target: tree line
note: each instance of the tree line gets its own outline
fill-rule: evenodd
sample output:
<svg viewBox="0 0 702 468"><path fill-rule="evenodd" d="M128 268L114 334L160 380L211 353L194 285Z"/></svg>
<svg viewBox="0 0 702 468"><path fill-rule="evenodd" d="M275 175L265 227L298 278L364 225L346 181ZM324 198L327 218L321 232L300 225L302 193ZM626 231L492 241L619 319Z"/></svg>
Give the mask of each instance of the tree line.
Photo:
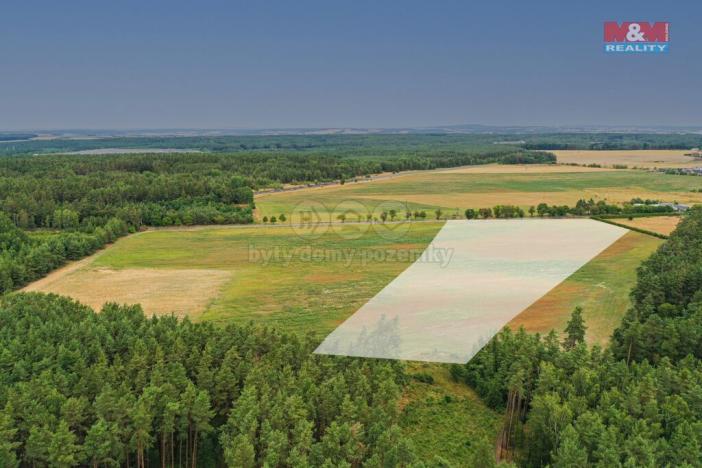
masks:
<svg viewBox="0 0 702 468"><path fill-rule="evenodd" d="M523 218L528 211L529 216L550 217L562 217L570 215L577 216L590 216L647 215L671 213L676 211L670 206L660 206L653 200L646 200L634 199L630 202L622 205L610 204L602 200L596 201L592 199L579 199L574 206L562 205L551 205L544 203L530 206L526 212L523 208L513 205L497 205L491 208L484 208L476 209L470 208L465 210L464 215L466 219L511 218Z"/></svg>
<svg viewBox="0 0 702 468"><path fill-rule="evenodd" d="M668 134L652 133L553 133L547 134L524 135L520 138L524 141L523 147L527 149L540 150L567 150L574 149L597 150L621 150L674 149L683 149L698 148L702 146L702 137L697 133L672 133Z"/></svg>
<svg viewBox="0 0 702 468"><path fill-rule="evenodd" d="M667 242L639 268L636 286L632 292L632 305L622 323L614 332L609 346L588 348L585 342L586 327L579 309L575 311L562 339L553 331L544 337L506 329L500 333L466 365L451 367L453 377L472 386L491 407L506 409L505 423L499 446L502 455L515 460L520 466L587 467L616 467L699 466L702 455L702 246L702 209L696 208L686 216Z"/></svg>
<svg viewBox="0 0 702 468"><path fill-rule="evenodd" d="M122 219L110 218L103 226L99 226L87 231L59 231L30 234L20 229L5 215L0 212L0 294L17 289L45 275L68 261L76 260L91 254L105 245L128 233L130 228Z"/></svg>
<svg viewBox="0 0 702 468"><path fill-rule="evenodd" d="M61 153L111 148L155 150L172 149L222 153L247 152L280 152L331 153L367 157L408 156L433 150L463 150L468 147L489 150L498 146L504 148L545 150L578 149L687 149L702 146L702 137L697 133L616 133L612 132L538 133L500 132L498 127L489 132L479 133L401 133L342 135L223 135L193 136L108 136L67 139L35 140L16 142L8 142L0 146L0 155ZM0 135L0 139L20 140L37 136L29 134Z"/></svg>

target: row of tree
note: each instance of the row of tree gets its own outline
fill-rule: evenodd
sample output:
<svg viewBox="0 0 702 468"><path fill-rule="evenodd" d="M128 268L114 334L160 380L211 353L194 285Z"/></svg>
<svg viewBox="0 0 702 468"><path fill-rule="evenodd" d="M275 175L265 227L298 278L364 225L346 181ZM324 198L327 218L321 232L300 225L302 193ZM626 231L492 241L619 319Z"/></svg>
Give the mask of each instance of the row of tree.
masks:
<svg viewBox="0 0 702 468"><path fill-rule="evenodd" d="M589 347L584 343L585 330L580 309L575 311L562 341L553 331L545 337L507 330L500 333L467 365L451 367L454 378L472 385L490 406L506 409L506 419L499 446L502 456L514 457L521 466L583 467L589 466L614 467L699 466L702 455L702 274L702 209L696 207L683 221L667 242L639 268L637 284L632 293L633 304L621 326L615 330L609 348Z"/></svg>
<svg viewBox="0 0 702 468"><path fill-rule="evenodd" d="M674 133L668 134L648 133L559 133L557 134L536 134L520 136L524 142L523 146L528 149L541 150L565 150L578 149L601 150L619 150L632 149L636 150L659 149L688 149L702 146L702 137L696 133Z"/></svg>
<svg viewBox="0 0 702 468"><path fill-rule="evenodd" d="M673 213L674 209L670 206L665 206L654 203L638 202L634 200L630 203L626 203L622 205L609 204L601 200L596 202L592 199L579 199L575 206L561 205L550 205L543 203L529 207L528 212L529 216L550 217L562 217L570 215L577 216L629 215L659 214L668 213ZM492 208L466 209L464 213L466 219L511 218L524 218L526 213L521 207L512 205L498 205Z"/></svg>

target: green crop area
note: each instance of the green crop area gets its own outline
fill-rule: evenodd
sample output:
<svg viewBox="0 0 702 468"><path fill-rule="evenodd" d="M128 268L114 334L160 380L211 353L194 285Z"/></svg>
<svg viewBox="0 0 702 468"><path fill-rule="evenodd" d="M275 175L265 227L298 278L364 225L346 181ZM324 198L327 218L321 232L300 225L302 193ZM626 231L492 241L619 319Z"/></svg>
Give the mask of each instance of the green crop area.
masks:
<svg viewBox="0 0 702 468"><path fill-rule="evenodd" d="M98 308L106 301L141 303L147 313L187 315L196 320L207 320L220 323L253 321L292 331L328 333L411 264L440 229L442 223L413 223L405 233L376 231L369 225L338 225L317 237L310 231L298 231L288 227L217 227L199 229L149 231L122 239L80 269L51 278L35 289L65 294Z"/></svg>
<svg viewBox="0 0 702 468"><path fill-rule="evenodd" d="M29 289L68 295L99 310L105 302L140 303L147 314L188 316L195 320L222 323L251 321L301 333L315 332L322 338L394 279L417 258L443 225L439 222L412 222L401 225L406 231L392 231L394 224L341 223L325 226L326 232L282 226L218 227L148 231L121 239L109 248L74 268L59 271L32 285ZM629 292L634 283L636 267L663 242L650 236L632 232L622 238L519 315L512 324L534 332L561 331L575 305L583 305L588 326L588 342L605 343L629 306Z"/></svg>
<svg viewBox="0 0 702 468"><path fill-rule="evenodd" d="M337 221L337 216L343 212L351 213L346 218L355 219L357 213L371 213L377 217L382 210L396 209L402 217L406 208L411 211L419 209L430 210L427 217L434 217L433 210L440 207L446 215L461 214L467 208L491 207L500 204L511 204L526 207L542 203L573 206L580 198L603 200L612 203L627 202L636 197L683 203L702 203L702 193L691 191L702 188L702 182L699 178L670 175L657 172L638 170L623 170L576 172L564 165L563 172L553 172L553 166L545 166L542 173L496 173L491 166L485 166L485 174L474 168L469 171L429 171L406 174L370 182L347 183L346 185L261 195L256 198L257 218L278 216L282 213L298 222L297 212L324 209L328 220Z"/></svg>

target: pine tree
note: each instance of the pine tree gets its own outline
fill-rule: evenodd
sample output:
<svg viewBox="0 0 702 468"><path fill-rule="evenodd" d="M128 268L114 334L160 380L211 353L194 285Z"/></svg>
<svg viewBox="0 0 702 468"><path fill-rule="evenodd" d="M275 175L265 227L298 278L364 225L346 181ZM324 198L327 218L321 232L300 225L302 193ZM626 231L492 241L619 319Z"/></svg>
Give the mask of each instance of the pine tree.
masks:
<svg viewBox="0 0 702 468"><path fill-rule="evenodd" d="M565 331L567 335L564 341L563 345L565 349L573 349L578 343L584 343L586 328L582 314L584 310L579 306L576 307L572 313L571 317L566 326Z"/></svg>
<svg viewBox="0 0 702 468"><path fill-rule="evenodd" d="M191 410L192 432L192 468L197 467L197 456L198 442L199 438L210 432L213 429L210 423L215 411L211 410L209 396L205 390L200 390L197 395L193 403Z"/></svg>
<svg viewBox="0 0 702 468"><path fill-rule="evenodd" d="M56 430L51 437L51 441L48 447L48 462L50 466L60 468L67 468L75 466L81 463L82 459L82 450L78 443L76 435L70 431L68 424L64 421L60 421Z"/></svg>
<svg viewBox="0 0 702 468"><path fill-rule="evenodd" d="M113 426L107 423L104 419L100 418L87 432L83 446L87 460L95 467L99 465L114 465L119 463L121 457L122 449L117 432Z"/></svg>
<svg viewBox="0 0 702 468"><path fill-rule="evenodd" d="M577 433L572 425L568 425L563 431L561 435L561 440L554 456L553 468L588 468L588 459L586 450L580 445Z"/></svg>
<svg viewBox="0 0 702 468"><path fill-rule="evenodd" d="M24 449L25 449L25 459L33 464L46 465L49 461L49 453L48 449L52 442L52 434L46 426L38 426L36 425L31 427Z"/></svg>
<svg viewBox="0 0 702 468"><path fill-rule="evenodd" d="M240 434L230 441L224 439L222 443L224 450L224 457L225 461L229 467L252 468L255 466L255 450L253 445L247 436L243 434Z"/></svg>
<svg viewBox="0 0 702 468"><path fill-rule="evenodd" d="M15 440L17 429L13 427L12 421L9 414L9 410L0 414L0 467L14 468L20 465L16 455L15 450L20 444Z"/></svg>

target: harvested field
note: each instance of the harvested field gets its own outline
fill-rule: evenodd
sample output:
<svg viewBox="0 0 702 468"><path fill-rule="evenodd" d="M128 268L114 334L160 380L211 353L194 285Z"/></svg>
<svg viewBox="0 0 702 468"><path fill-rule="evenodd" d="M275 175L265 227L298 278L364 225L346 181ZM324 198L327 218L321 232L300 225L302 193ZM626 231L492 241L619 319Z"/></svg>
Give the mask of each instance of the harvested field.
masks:
<svg viewBox="0 0 702 468"><path fill-rule="evenodd" d="M534 174L557 173L572 173L591 172L606 171L609 169L601 168L594 168L579 166L573 166L553 164L522 164L518 165L506 164L502 165L496 164L485 165L467 166L441 170L438 172L449 174Z"/></svg>
<svg viewBox="0 0 702 468"><path fill-rule="evenodd" d="M617 223L666 235L670 235L674 231L681 219L681 216L657 216L653 217L641 217L630 220L626 218L618 219L614 219Z"/></svg>
<svg viewBox="0 0 702 468"><path fill-rule="evenodd" d="M626 165L630 168L636 167L643 168L653 168L702 166L702 159L686 155L692 153L688 150L607 150L603 151L595 150L558 150L551 152L556 155L558 163L597 164L608 167L615 165Z"/></svg>

